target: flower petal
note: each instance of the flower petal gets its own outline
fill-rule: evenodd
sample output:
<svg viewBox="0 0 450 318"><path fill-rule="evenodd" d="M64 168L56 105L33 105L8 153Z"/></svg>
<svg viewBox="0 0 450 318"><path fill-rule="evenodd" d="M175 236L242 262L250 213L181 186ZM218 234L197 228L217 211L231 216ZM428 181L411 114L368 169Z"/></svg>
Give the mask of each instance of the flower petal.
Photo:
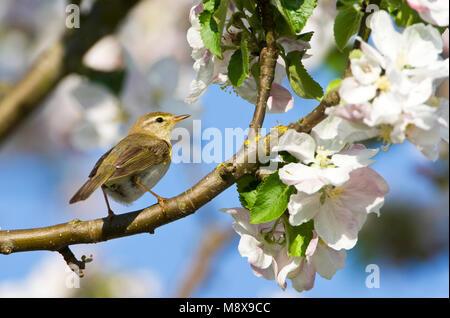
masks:
<svg viewBox="0 0 450 318"><path fill-rule="evenodd" d="M337 270L341 269L345 267L345 262L346 254L345 250L338 251L328 247L321 241L317 246L315 252L311 258L311 263L314 267L318 274L324 278L329 279L333 277Z"/></svg>
<svg viewBox="0 0 450 318"><path fill-rule="evenodd" d="M270 95L267 101L267 113L283 113L288 111L293 108L294 104L294 100L290 92L285 88L279 84L273 82L271 90Z"/></svg>
<svg viewBox="0 0 450 318"><path fill-rule="evenodd" d="M316 144L313 138L309 135L305 133L300 133L292 129L288 129L282 136L279 141L277 145L273 147L273 151L277 152L286 151L301 161L305 163L309 163L314 161L314 156L315 152Z"/></svg>
<svg viewBox="0 0 450 318"><path fill-rule="evenodd" d="M288 205L288 211L290 215L289 219L289 223L294 226L302 224L308 221L314 217L320 208L320 193L315 193L310 195L300 192L296 194L291 195Z"/></svg>

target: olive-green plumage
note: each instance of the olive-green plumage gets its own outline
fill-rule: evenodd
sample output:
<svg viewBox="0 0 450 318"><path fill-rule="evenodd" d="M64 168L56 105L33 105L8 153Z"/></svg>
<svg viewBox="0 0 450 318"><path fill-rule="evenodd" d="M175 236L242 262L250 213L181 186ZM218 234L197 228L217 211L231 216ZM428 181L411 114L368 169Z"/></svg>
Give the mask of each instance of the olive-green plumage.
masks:
<svg viewBox="0 0 450 318"><path fill-rule="evenodd" d="M154 193L150 190L166 172L170 164L171 156L170 134L176 122L188 117L190 115L176 116L168 113L154 112L145 115L138 119L130 130L128 135L99 159L89 175L89 179L75 194L68 203L74 203L88 198L97 188L102 187L102 190L119 202L131 203L141 196L146 190ZM112 212L107 201L109 216ZM161 197L155 194L160 202Z"/></svg>

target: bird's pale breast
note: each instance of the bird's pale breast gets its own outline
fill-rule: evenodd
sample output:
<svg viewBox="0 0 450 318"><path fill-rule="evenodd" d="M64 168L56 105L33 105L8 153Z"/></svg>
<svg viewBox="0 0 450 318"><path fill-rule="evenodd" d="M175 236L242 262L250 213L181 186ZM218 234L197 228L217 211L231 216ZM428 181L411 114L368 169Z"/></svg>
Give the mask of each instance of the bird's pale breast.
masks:
<svg viewBox="0 0 450 318"><path fill-rule="evenodd" d="M104 185L105 192L116 201L129 204L141 197L146 191L134 182L135 174L134 174L112 181L114 182L106 182ZM164 176L168 169L171 163L170 159L160 164L152 166L144 170L139 173L141 183L150 189L156 185L160 179Z"/></svg>

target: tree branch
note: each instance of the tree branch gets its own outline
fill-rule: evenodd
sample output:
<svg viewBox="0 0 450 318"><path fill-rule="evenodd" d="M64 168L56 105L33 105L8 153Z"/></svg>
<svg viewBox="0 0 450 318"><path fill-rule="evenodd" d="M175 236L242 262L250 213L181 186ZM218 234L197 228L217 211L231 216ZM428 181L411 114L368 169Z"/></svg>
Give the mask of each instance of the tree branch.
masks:
<svg viewBox="0 0 450 318"><path fill-rule="evenodd" d="M92 261L92 255L88 258L86 258L83 254L81 261L78 260L68 246L67 246L57 251L63 256L63 257L70 269L77 274L80 278L84 276L83 270L85 269L85 264Z"/></svg>
<svg viewBox="0 0 450 318"><path fill-rule="evenodd" d="M0 101L0 142L4 141L41 103L49 94L62 78L71 72L75 72L81 67L84 54L99 40L106 35L114 32L121 21L138 0L100 0L95 2L90 12L86 15L80 15L80 28L67 30L61 39L40 56L25 76L17 83L11 89Z"/></svg>
<svg viewBox="0 0 450 318"><path fill-rule="evenodd" d="M269 0L257 0L258 7L262 22L262 25L265 32L265 45L261 50L259 59L260 65L260 73L257 98L254 115L250 124L249 139L252 139L258 135L258 129L261 128L265 115L266 108L272 85L274 79L276 63L278 56L278 52L275 34L275 24L271 5Z"/></svg>
<svg viewBox="0 0 450 318"><path fill-rule="evenodd" d="M161 226L192 214L201 207L210 201L233 184L244 175L254 173L260 164L249 162L248 158L256 158L255 154L261 151L261 146L265 152L270 140L282 136L283 132L273 128L259 143L253 143L256 147L244 147L231 158L213 170L191 188L176 196L165 201L165 211L157 204L144 209L114 216L111 220L105 218L83 221L76 219L70 222L41 228L18 230L6 230L0 231L0 253L7 254L26 251L41 250L58 251L69 245L95 243L142 233L149 233L153 234L155 229ZM311 127L318 123L317 118L313 116L306 116L299 125L297 129L305 131L305 127ZM324 107L321 103L318 107Z"/></svg>
<svg viewBox="0 0 450 318"><path fill-rule="evenodd" d="M269 146L274 146L279 137L284 133L285 129L272 129L268 135L256 142L247 143L231 158L218 166L191 188L175 197L168 199L165 203L165 211L157 204L141 210L114 216L110 221L106 218L86 221L75 220L67 223L46 227L33 229L0 231L0 253L7 254L24 251L41 250L60 251L71 245L78 244L96 243L122 237L143 233L153 233L156 228L192 214L233 184L245 174L253 174L259 166L259 162L250 162L248 158L257 158L256 154L262 150L266 152ZM286 128L291 128L303 132L308 132L325 118L325 108L339 104L339 97L337 91L332 91L325 96L315 110L301 120L291 123ZM253 123L254 128L261 124L264 116L260 119L261 114L265 114L265 107L270 91L270 82L268 90L264 85L260 86L260 105L264 105L262 112L260 107L256 107ZM273 66L271 75L272 81L275 69Z"/></svg>

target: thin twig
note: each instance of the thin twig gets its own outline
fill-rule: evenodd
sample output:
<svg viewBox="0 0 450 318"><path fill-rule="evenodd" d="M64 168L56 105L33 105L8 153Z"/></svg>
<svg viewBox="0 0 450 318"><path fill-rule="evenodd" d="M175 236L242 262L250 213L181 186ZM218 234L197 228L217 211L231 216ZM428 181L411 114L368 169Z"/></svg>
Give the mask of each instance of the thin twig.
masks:
<svg viewBox="0 0 450 318"><path fill-rule="evenodd" d="M261 128L265 115L268 97L269 98L272 85L274 79L276 63L278 56L278 52L275 34L275 25L271 5L269 0L258 0L258 7L262 22L262 25L265 32L265 46L261 49L259 61L260 63L260 73L257 98L254 115L250 124L249 139L251 140L258 135L258 129Z"/></svg>
<svg viewBox="0 0 450 318"><path fill-rule="evenodd" d="M92 255L88 258L86 258L83 254L81 261L77 259L73 253L68 246L67 246L58 250L58 251L63 257L70 269L80 277L80 278L84 276L83 270L85 269L85 264L92 261Z"/></svg>

